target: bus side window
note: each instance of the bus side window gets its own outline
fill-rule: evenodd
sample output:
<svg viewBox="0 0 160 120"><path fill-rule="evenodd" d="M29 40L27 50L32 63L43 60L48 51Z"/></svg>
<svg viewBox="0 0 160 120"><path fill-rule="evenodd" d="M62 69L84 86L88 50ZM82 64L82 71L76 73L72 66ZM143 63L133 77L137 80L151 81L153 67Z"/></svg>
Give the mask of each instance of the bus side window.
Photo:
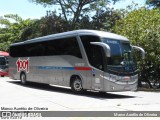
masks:
<svg viewBox="0 0 160 120"><path fill-rule="evenodd" d="M44 43L46 47L46 55L69 55L74 56L79 58L83 58L82 57L78 43L76 37L69 37L67 38L63 38L59 39L51 40L45 43Z"/></svg>
<svg viewBox="0 0 160 120"><path fill-rule="evenodd" d="M79 45L77 41L76 37L72 37L74 38L66 38L65 42L64 40L64 45L63 50L64 48L64 53L67 55L71 55L79 58L83 58L82 57L80 50Z"/></svg>
<svg viewBox="0 0 160 120"><path fill-rule="evenodd" d="M26 52L24 52L28 54L24 56L43 56L44 54L45 49L43 44L39 42L36 43L32 44L29 44L25 46L26 48L25 47Z"/></svg>

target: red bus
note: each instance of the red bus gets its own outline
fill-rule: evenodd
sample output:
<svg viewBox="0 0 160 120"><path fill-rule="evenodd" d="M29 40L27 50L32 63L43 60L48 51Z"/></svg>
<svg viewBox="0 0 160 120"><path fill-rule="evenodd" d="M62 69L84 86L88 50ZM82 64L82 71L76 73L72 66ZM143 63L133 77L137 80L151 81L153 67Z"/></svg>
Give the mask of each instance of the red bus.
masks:
<svg viewBox="0 0 160 120"><path fill-rule="evenodd" d="M0 76L3 77L8 75L8 61L9 53L2 51L0 51Z"/></svg>

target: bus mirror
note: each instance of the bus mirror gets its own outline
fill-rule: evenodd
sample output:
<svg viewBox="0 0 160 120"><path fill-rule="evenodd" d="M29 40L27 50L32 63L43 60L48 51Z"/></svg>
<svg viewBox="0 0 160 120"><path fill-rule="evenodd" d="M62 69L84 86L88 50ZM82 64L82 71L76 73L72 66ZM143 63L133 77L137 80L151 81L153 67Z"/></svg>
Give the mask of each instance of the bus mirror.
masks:
<svg viewBox="0 0 160 120"><path fill-rule="evenodd" d="M103 47L103 48L105 52L106 57L111 57L111 50L108 44L100 42L90 42L90 44L97 45Z"/></svg>
<svg viewBox="0 0 160 120"><path fill-rule="evenodd" d="M142 55L142 59L146 58L145 57L145 52L143 48L136 46L132 46L133 49L136 49L141 51Z"/></svg>

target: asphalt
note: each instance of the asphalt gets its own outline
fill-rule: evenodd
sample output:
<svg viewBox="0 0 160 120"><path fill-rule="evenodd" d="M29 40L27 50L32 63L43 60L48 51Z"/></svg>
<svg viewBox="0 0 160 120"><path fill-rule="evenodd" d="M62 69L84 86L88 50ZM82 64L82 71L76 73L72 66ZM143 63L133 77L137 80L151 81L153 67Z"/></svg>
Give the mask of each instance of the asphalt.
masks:
<svg viewBox="0 0 160 120"><path fill-rule="evenodd" d="M118 92L109 92L105 94L103 93L93 92L89 91L78 95L73 93L70 89L66 88L62 88L51 86L41 84L31 83L25 86L21 85L20 81L12 80L7 77L0 77L0 103L1 111L7 109L8 111L11 110L15 111L18 110L28 110L30 107L30 110L35 111L39 110L48 111L160 111L160 93L158 92L150 92L138 91ZM97 119L92 117L90 118L75 118L76 120L82 119ZM72 118L58 118L61 119L69 119L71 120L75 119L71 117ZM106 118L101 118L102 120ZM125 118L123 120L127 119L129 118ZM112 118L107 118L110 119ZM155 118L158 119L160 118Z"/></svg>

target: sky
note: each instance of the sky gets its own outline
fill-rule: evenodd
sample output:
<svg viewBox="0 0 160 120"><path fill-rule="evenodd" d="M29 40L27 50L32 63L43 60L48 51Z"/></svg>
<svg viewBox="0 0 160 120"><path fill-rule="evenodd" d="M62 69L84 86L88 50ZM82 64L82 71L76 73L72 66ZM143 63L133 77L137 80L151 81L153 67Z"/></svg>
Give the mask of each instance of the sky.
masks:
<svg viewBox="0 0 160 120"><path fill-rule="evenodd" d="M43 6L39 4L34 4L36 3L29 2L29 0L0 0L0 16L2 16L6 14L17 14L24 19L28 19L29 18L34 19L38 19L46 15L46 11L49 10L54 11L55 8L53 6L47 7L46 8ZM135 1L134 2L139 4L139 6L143 6L144 5L146 0L122 0L121 1L116 3L113 7L117 9L121 8L125 8L127 5L131 5L132 3L132 1ZM111 6L112 8L112 5Z"/></svg>

